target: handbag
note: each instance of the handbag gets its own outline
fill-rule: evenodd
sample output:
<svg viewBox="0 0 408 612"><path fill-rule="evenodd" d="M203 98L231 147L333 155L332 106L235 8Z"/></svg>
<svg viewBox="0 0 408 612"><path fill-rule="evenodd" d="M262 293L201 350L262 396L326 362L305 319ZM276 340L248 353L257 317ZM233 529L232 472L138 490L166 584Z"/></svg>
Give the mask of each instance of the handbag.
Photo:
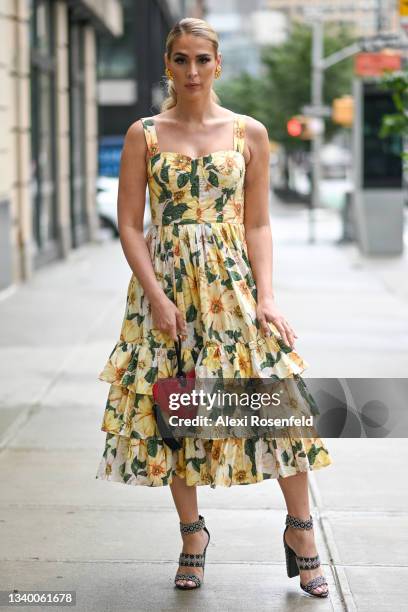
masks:
<svg viewBox="0 0 408 612"><path fill-rule="evenodd" d="M172 410L170 406L170 395L174 393L182 394L191 392L195 387L195 367L186 373L182 370L181 347L181 339L179 335L175 343L177 361L177 373L175 377L159 378L152 386L154 402L153 405L153 412L160 433L164 442L173 450L178 450L182 448L182 442L174 436L174 431L175 425L171 426L169 422L169 418L175 415L179 417L193 418L197 414L198 406L193 405L189 406L181 405L176 410Z"/></svg>

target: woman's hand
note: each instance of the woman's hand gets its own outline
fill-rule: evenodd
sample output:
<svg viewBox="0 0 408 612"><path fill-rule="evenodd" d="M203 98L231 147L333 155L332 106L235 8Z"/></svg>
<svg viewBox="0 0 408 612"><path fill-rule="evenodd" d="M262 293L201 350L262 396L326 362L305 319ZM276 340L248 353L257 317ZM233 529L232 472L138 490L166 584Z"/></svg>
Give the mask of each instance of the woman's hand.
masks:
<svg viewBox="0 0 408 612"><path fill-rule="evenodd" d="M294 346L294 339L298 337L293 329L286 320L277 307L273 298L262 298L257 302L256 314L262 329L266 335L270 335L271 333L267 323L268 321L273 323L276 327L281 335L284 342L293 348Z"/></svg>
<svg viewBox="0 0 408 612"><path fill-rule="evenodd" d="M177 335L186 336L187 332L186 323L182 314L175 304L164 293L151 302L151 307L153 328L169 334L173 340L177 340Z"/></svg>

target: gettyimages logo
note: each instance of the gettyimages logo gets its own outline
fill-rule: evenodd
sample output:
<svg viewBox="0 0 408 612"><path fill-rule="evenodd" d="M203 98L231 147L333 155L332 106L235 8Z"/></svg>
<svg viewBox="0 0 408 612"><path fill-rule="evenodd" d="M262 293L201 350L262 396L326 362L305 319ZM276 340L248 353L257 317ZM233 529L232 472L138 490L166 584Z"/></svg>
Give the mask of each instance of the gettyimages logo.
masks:
<svg viewBox="0 0 408 612"><path fill-rule="evenodd" d="M157 421L167 436L179 437L199 437L209 439L232 437L312 437L321 436L334 438L375 437L405 437L408 433L408 422L406 405L408 396L408 379L305 379L298 375L291 378L235 379L197 379L187 388L160 394L161 400L155 407Z"/></svg>

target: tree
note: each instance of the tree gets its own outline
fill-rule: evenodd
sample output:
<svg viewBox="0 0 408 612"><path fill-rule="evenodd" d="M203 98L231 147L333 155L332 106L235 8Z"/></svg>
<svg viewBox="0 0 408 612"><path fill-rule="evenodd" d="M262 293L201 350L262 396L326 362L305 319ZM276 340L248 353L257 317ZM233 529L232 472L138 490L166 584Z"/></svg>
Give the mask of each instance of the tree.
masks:
<svg viewBox="0 0 408 612"><path fill-rule="evenodd" d="M286 131L286 123L294 114L299 114L302 105L311 103L311 60L312 32L309 26L294 22L289 37L282 45L264 47L262 51L263 75L259 78L255 78L244 72L240 77L219 85L217 91L224 105L237 111L254 116L266 125L271 139L280 142L288 148L305 148L307 143L289 137ZM351 91L352 73L352 59L348 58L325 71L323 98L324 104L330 104L334 98ZM324 47L324 55L326 56L348 45L354 40L348 26L336 24L325 24ZM338 127L327 121L327 135L330 136Z"/></svg>
<svg viewBox="0 0 408 612"><path fill-rule="evenodd" d="M255 78L244 70L238 78L230 79L219 85L215 88L218 95L220 96L222 105L228 108L234 109L234 112L245 114L259 118L259 91L260 83L259 79Z"/></svg>
<svg viewBox="0 0 408 612"><path fill-rule="evenodd" d="M408 137L408 72L397 71L395 72L389 72L384 75L381 83L385 89L391 92L395 108L397 112L392 114L387 114L382 117L382 121L381 128L379 133L380 137L385 137L394 134L404 137ZM408 171L408 151L402 153L406 168Z"/></svg>

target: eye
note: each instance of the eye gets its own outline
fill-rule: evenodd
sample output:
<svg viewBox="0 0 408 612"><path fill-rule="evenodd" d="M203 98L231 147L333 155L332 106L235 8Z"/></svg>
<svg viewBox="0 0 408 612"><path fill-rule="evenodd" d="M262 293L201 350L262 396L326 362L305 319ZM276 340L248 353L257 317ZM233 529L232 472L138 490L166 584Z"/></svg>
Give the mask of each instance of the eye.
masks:
<svg viewBox="0 0 408 612"><path fill-rule="evenodd" d="M174 59L175 63L179 64L184 62L185 61L184 58L180 57ZM208 57L201 57L200 60L201 63L206 63L210 61L210 58Z"/></svg>

